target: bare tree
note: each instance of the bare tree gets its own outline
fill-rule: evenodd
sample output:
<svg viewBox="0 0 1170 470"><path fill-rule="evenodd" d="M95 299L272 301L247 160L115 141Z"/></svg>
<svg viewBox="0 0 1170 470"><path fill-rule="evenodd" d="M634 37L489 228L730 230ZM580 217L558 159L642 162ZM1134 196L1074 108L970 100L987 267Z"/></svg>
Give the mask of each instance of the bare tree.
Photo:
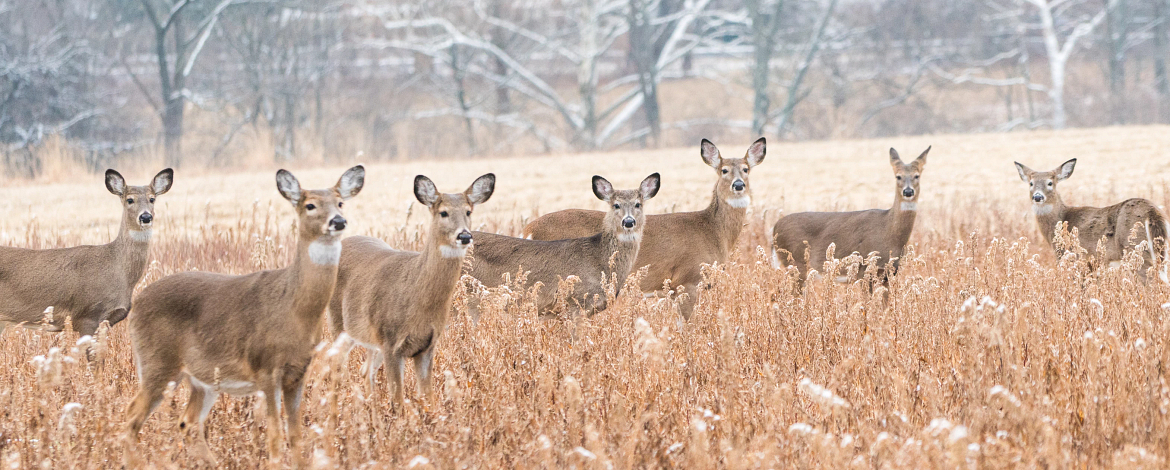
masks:
<svg viewBox="0 0 1170 470"><path fill-rule="evenodd" d="M771 62L775 52L785 4L785 0L776 0L770 5L764 0L746 0L746 5L750 22L751 40L753 55L752 59L751 84L753 94L752 107L752 135L764 135L765 127L769 121L770 103L769 90L771 82Z"/></svg>
<svg viewBox="0 0 1170 470"><path fill-rule="evenodd" d="M1051 107L1051 126L1055 129L1064 129L1067 125L1067 113L1065 103L1065 90L1069 57L1075 52L1079 41L1092 32L1106 17L1110 10L1117 4L1118 0L1108 0L1106 4L1095 12L1089 11L1072 18L1062 18L1058 25L1057 17L1072 16L1078 12L1075 8L1087 2L1076 0L1021 0L1034 9L1039 19L1039 29L1045 48L1049 68L1050 82L1047 88L1047 92Z"/></svg>

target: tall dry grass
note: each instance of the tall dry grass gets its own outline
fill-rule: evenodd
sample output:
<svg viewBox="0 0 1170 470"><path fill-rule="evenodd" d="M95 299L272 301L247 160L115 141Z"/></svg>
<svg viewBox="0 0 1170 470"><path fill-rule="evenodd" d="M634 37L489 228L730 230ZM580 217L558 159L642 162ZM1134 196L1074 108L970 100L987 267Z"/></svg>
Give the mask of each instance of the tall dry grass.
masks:
<svg viewBox="0 0 1170 470"><path fill-rule="evenodd" d="M1139 195L1164 205L1167 128L1117 128L1088 131L773 145L767 160L752 175L756 200L733 264L707 272L713 288L704 295L693 320L683 324L669 302L624 295L596 317L540 320L521 290L483 300L477 322L468 317L462 297L436 353L437 402L421 403L407 373L408 406L399 416L391 415L387 389L369 390L358 372L363 354L345 356L323 343L310 371L305 394L306 454L317 468L575 467L1024 468L1164 468L1170 455L1170 387L1167 383L1170 287L1136 282L1136 263L1090 273L1078 259L1054 257L1028 213L1027 191L1009 162L1017 158L1040 169L1079 156L1078 173L1059 189L1068 202L1099 203ZM120 324L96 338L100 361L87 363L75 335L10 328L0 336L0 463L5 468L105 468L119 465L122 414L137 385L126 329ZM378 234L394 246L417 249L425 215L409 204L409 181L418 171L434 177L441 188L460 188L486 169L501 175L496 195L474 215L485 228L514 234L531 215L565 207L595 207L586 185L593 172L633 185L646 168L663 172L663 189L648 211L687 210L706 205L713 177L693 149L613 155L372 166L365 191L346 206L355 233ZM935 144L923 177L919 222L900 272L885 292L857 284L810 281L804 294L794 295L792 274L771 269L763 250L771 223L783 210L880 208L892 201L892 177L884 153L891 144L909 154ZM144 285L174 271L195 270L241 273L285 265L290 256L292 210L276 200L270 172L175 179L175 189L159 199L157 233ZM97 178L67 184L0 188L0 243L43 248L106 241L116 229L117 209ZM211 448L229 468L253 468L265 463L263 411L255 398L222 398L209 417ZM188 396L185 384L172 388L142 433L151 464L166 468L199 467L176 423ZM331 183L331 169L304 173L306 185ZM722 143L725 154L742 152L747 143Z"/></svg>

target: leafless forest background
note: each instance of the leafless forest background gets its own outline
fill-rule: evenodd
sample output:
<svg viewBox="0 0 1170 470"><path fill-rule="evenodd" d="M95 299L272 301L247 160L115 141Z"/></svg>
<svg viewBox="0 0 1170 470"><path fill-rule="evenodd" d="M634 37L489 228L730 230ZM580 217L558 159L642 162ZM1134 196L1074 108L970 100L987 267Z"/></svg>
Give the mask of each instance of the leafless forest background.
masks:
<svg viewBox="0 0 1170 470"><path fill-rule="evenodd" d="M7 177L38 177L62 165L92 170L113 166L257 167L262 165L512 155L693 145L698 138L743 139L756 135L789 140L1020 130L1170 121L1170 90L1166 69L1170 0L677 0L436 0L419 1L175 0L0 0L0 148Z"/></svg>

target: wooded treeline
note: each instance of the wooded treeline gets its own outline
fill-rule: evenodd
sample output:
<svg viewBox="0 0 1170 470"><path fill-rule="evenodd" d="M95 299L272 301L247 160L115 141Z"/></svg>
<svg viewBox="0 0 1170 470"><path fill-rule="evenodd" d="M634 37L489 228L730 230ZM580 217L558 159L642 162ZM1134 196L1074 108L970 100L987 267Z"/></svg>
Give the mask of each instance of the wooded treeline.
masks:
<svg viewBox="0 0 1170 470"><path fill-rule="evenodd" d="M9 175L36 176L49 147L98 169L116 160L164 155L165 164L229 166L248 159L366 160L598 150L694 144L700 137L806 139L1170 122L1170 84L1167 80L1170 0L443 0L412 1L206 0L0 0L0 149Z"/></svg>

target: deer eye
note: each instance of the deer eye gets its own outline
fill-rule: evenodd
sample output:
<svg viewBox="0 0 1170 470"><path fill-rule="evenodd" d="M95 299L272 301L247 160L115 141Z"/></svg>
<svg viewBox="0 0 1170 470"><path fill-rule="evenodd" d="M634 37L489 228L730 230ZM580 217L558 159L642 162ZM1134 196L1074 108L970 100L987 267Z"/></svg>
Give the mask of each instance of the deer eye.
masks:
<svg viewBox="0 0 1170 470"><path fill-rule="evenodd" d="M1054 182L1050 181L1046 183L1049 188L1053 187L1053 183Z"/></svg>
<svg viewBox="0 0 1170 470"><path fill-rule="evenodd" d="M449 215L447 211L441 211L439 215L444 218L448 217Z"/></svg>
<svg viewBox="0 0 1170 470"><path fill-rule="evenodd" d="M339 208L343 207L344 202L338 202L338 206Z"/></svg>
<svg viewBox="0 0 1170 470"><path fill-rule="evenodd" d="M746 167L745 166L742 170L742 172L746 174L750 172L750 168Z"/></svg>
<svg viewBox="0 0 1170 470"><path fill-rule="evenodd" d="M635 208L641 208L642 206L642 204L640 203L635 203Z"/></svg>
<svg viewBox="0 0 1170 470"><path fill-rule="evenodd" d="M132 198L130 198L126 200L128 204L132 204L134 203L134 199Z"/></svg>
<svg viewBox="0 0 1170 470"><path fill-rule="evenodd" d="M154 197L150 197L149 200L150 203L154 203L155 202L155 198Z"/></svg>
<svg viewBox="0 0 1170 470"><path fill-rule="evenodd" d="M466 210L466 215L471 217L472 211L468 210L467 212Z"/></svg>
<svg viewBox="0 0 1170 470"><path fill-rule="evenodd" d="M722 174L728 174L729 172L730 171L726 168L723 168L722 170Z"/></svg>
<svg viewBox="0 0 1170 470"><path fill-rule="evenodd" d="M614 204L613 207L615 209L620 209L620 205L618 204Z"/></svg>
<svg viewBox="0 0 1170 470"><path fill-rule="evenodd" d="M305 206L306 210L314 210L316 209L316 205L310 203Z"/></svg>
<svg viewBox="0 0 1170 470"><path fill-rule="evenodd" d="M897 175L896 178L896 180L900 181L904 178L900 175Z"/></svg>
<svg viewBox="0 0 1170 470"><path fill-rule="evenodd" d="M1029 180L1029 185L1030 187L1034 187L1034 182L1030 181Z"/></svg>

